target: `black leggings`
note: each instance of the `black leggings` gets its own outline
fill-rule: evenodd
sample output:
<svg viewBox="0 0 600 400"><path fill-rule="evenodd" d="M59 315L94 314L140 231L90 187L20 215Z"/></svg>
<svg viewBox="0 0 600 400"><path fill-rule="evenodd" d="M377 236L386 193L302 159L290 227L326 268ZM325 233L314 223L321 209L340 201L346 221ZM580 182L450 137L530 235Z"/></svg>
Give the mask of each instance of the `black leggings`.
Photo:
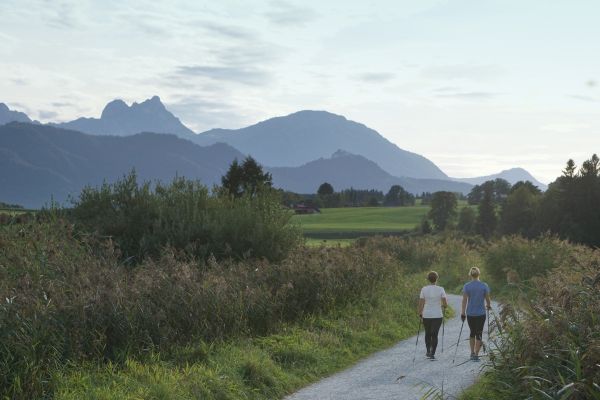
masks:
<svg viewBox="0 0 600 400"><path fill-rule="evenodd" d="M475 338L480 341L482 340L482 336L486 318L485 314L480 316L467 316L467 320L470 330L470 338Z"/></svg>
<svg viewBox="0 0 600 400"><path fill-rule="evenodd" d="M425 342L427 350L430 354L434 355L438 344L438 335L442 322L442 318L423 318L423 323L425 331Z"/></svg>

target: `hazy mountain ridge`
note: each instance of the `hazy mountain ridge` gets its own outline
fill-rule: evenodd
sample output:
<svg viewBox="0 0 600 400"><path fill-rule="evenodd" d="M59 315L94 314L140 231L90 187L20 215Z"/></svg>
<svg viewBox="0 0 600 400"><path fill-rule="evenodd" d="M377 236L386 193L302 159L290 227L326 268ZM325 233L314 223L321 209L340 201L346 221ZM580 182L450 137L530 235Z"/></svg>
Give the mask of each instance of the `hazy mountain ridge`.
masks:
<svg viewBox="0 0 600 400"><path fill-rule="evenodd" d="M513 183L519 180L529 180L544 190L547 186L538 181L528 172L521 168L513 168L493 175L471 178L449 178L432 162L423 156L403 150L363 124L351 121L342 116L323 111L301 111L285 116L272 118L248 127L234 130L215 129L196 135L167 109L157 95L140 103L134 103L130 106L121 100L113 100L106 105L100 118L82 118L69 122L49 125L82 131L87 134L129 136L142 132L172 133L202 146L225 142L239 151L237 155L249 154L278 173L284 187L288 189L299 188L307 189L313 184L311 176L301 172L293 172L284 168L297 167L304 171L314 163L333 158L358 154L378 168L376 186L363 187L386 189L384 183L403 179L407 190L414 192L444 190L463 191L464 186L459 186L460 190L454 190L456 181L472 185L500 177ZM26 114L10 110L6 105L0 103L0 124L12 121L33 122ZM351 175L344 179L340 170L335 174L331 169L332 160L324 163L322 168L328 168L327 173L336 177L342 188L353 186L359 188L358 183L350 182ZM357 177L365 175L355 166L348 166ZM46 170L49 174L70 180L53 169ZM376 169L361 160L360 164L374 174ZM23 159L13 155L9 159L23 164ZM435 179L425 186L422 179ZM363 178L359 185L367 184ZM416 176L419 180L409 179ZM389 176L384 177L382 171Z"/></svg>
<svg viewBox="0 0 600 400"><path fill-rule="evenodd" d="M29 207L38 207L50 201L52 195L55 201L64 202L70 194L76 196L85 185L100 185L103 181L112 182L135 168L140 179L170 181L177 175L200 180L207 186L220 183L220 179L235 158L244 158L243 154L225 144L216 144L209 147L202 147L172 135L145 133L125 137L109 136L94 136L55 127L14 122L0 127L0 197L3 201L20 204Z"/></svg>
<svg viewBox="0 0 600 400"><path fill-rule="evenodd" d="M190 139L194 137L195 133L187 127L165 107L157 95L140 103L134 102L130 107L122 100L113 100L106 105L99 118L79 118L73 121L63 123L53 124L58 127L75 130L85 133L97 135L109 135L126 136L144 132L165 133L174 134L183 138Z"/></svg>
<svg viewBox="0 0 600 400"><path fill-rule="evenodd" d="M539 181L534 177L526 170L522 168L517 167L515 168L507 169L495 174L484 176L469 178L450 178L456 181L469 183L473 185L478 185L486 181L490 180L494 180L500 178L505 180L512 184L514 184L519 181L529 181L535 185L542 190L547 190L547 185Z"/></svg>
<svg viewBox="0 0 600 400"><path fill-rule="evenodd" d="M473 188L471 184L448 180L432 179L424 179L393 176L385 171L374 162L360 155L355 155L343 150L338 150L329 158L321 158L298 167L271 167L266 169L272 174L274 185L298 193L315 193L321 183L328 182L337 190L352 188L359 189L375 189L387 192L392 185L399 184L408 191L415 194L445 190L455 192L467 193Z"/></svg>
<svg viewBox="0 0 600 400"><path fill-rule="evenodd" d="M376 162L383 169L392 175L425 178L448 179L447 175L440 170L434 163L422 156L402 149L385 138L376 131L342 116L323 111L304 110L282 117L275 117L248 127L234 130L215 129L199 134L194 138L195 142L204 145L219 142L227 143L244 153L250 154L263 164L281 167L289 167L300 166L308 162L324 157L328 157L341 147L351 153L361 155Z"/></svg>
<svg viewBox="0 0 600 400"><path fill-rule="evenodd" d="M0 103L0 126L12 122L24 122L31 123L33 122L25 113L17 111L12 110L4 103Z"/></svg>

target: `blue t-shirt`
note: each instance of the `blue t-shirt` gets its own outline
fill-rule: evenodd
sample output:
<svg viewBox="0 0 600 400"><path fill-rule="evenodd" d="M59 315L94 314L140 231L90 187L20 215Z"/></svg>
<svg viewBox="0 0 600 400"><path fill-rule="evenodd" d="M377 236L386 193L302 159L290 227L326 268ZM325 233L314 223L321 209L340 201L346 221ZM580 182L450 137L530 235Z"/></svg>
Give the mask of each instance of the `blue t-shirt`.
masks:
<svg viewBox="0 0 600 400"><path fill-rule="evenodd" d="M478 280L473 280L473 281L466 283L463 288L463 294L466 294L468 296L468 300L466 312L467 316L481 316L486 314L485 307L485 303L484 303L486 294L490 293L490 290L487 284Z"/></svg>

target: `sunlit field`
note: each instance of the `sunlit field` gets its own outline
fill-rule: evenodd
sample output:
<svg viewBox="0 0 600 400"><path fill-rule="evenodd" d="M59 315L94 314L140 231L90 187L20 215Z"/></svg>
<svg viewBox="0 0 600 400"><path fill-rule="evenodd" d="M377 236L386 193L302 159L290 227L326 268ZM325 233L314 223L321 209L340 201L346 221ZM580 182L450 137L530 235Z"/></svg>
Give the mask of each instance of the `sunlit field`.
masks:
<svg viewBox="0 0 600 400"><path fill-rule="evenodd" d="M360 233L369 234L406 231L411 230L418 226L429 210L429 206L419 206L405 207L375 207L353 208L342 208L322 209L320 214L306 215L296 215L292 218L292 222L298 223L305 234L334 233Z"/></svg>

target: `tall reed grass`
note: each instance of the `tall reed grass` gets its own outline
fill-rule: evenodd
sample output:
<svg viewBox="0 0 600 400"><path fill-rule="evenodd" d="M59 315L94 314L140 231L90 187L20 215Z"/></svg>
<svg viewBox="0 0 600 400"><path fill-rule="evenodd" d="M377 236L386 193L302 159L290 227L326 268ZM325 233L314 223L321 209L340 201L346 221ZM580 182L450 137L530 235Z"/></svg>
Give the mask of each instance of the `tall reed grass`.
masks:
<svg viewBox="0 0 600 400"><path fill-rule="evenodd" d="M118 249L111 240L99 241L79 234L70 223L59 221L0 227L0 344L0 388L3 397L18 399L51 397L53 389L52 375L66 364L86 361L121 363L129 357L141 357L146 353L197 340L211 341L234 337L256 336L275 331L282 322L294 322L307 315L328 312L351 302L368 299L375 295L377 286L404 273L402 264L380 250L371 247L327 248L296 248L283 260L276 262L256 258L243 260L209 258L205 261L176 255L177 251L167 246L157 258L148 258L133 267L124 262Z"/></svg>
<svg viewBox="0 0 600 400"><path fill-rule="evenodd" d="M514 298L506 303L501 314L495 317L493 323L498 330L497 349L491 353L490 363L492 367L480 384L464 396L465 399L600 399L600 251L548 238L537 241L528 241L518 238L510 238L494 245L486 260L490 269L498 274L516 266L520 276L530 278L524 282L512 282ZM496 256L500 254L511 255L510 248L529 251L515 251L512 264Z"/></svg>

